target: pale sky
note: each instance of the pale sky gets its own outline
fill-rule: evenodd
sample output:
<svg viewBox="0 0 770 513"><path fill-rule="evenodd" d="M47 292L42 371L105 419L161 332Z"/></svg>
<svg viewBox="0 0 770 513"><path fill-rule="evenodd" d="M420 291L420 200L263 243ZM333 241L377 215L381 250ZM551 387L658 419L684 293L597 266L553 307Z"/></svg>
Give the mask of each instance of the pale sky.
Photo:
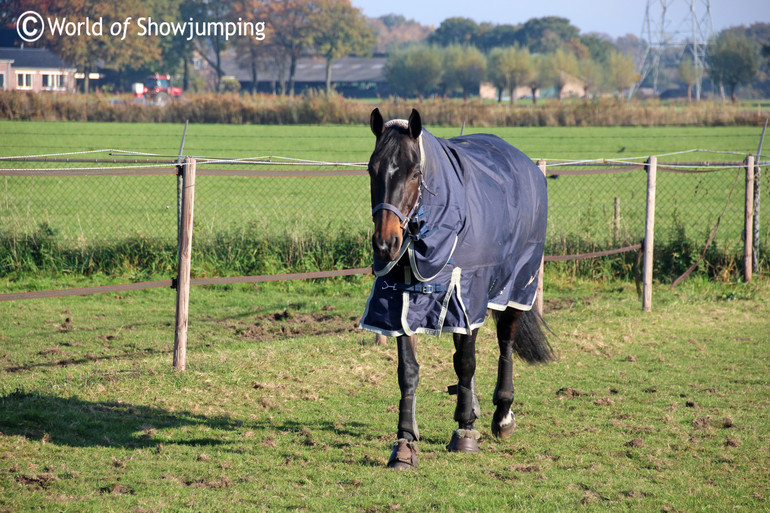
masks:
<svg viewBox="0 0 770 513"><path fill-rule="evenodd" d="M641 36L648 0L449 0L433 1L411 0L352 0L353 5L361 9L366 16L375 17L391 13L400 14L426 25L439 26L444 19L457 16L471 18L478 22L517 24L534 17L559 16L567 18L584 33L593 32L607 33L614 38L628 34ZM711 19L715 33L730 26L751 24L757 22L770 23L770 0L694 0L697 20L706 20L706 6L710 3ZM664 0L667 7L666 32L679 32L691 33L690 0ZM660 20L662 0L650 0L650 21Z"/></svg>

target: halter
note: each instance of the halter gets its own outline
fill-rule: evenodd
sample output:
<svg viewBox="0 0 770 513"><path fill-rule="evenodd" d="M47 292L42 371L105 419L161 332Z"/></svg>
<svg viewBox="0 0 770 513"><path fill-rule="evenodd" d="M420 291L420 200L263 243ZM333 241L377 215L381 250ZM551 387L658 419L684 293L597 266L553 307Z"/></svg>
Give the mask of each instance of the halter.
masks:
<svg viewBox="0 0 770 513"><path fill-rule="evenodd" d="M420 206L422 197L422 190L425 185L424 176L421 169L418 173L420 174L420 181L418 185L418 192L416 200L406 216L402 214L399 208L389 203L381 203L375 206L372 210L372 217L378 212L382 210L387 210L393 212L398 217L401 222L401 227L403 231L417 212Z"/></svg>
<svg viewBox="0 0 770 513"><path fill-rule="evenodd" d="M423 187L430 192L426 185L423 172L425 164L425 156L422 137L422 133L418 138L418 143L420 154L419 172L420 177L419 180L417 198L406 216L401 212L399 208L392 204L383 202L375 206L372 210L372 216L382 210L387 210L392 212L398 217L401 222L401 229L405 230L407 226L417 212L420 206L422 198ZM399 119L389 121L385 124L385 128L396 125L408 129L408 121Z"/></svg>

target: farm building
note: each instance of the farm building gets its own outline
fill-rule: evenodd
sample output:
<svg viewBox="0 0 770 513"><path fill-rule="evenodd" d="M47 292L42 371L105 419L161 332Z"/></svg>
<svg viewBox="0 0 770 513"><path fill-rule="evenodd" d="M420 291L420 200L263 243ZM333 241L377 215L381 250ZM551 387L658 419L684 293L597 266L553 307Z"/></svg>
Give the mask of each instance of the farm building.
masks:
<svg viewBox="0 0 770 513"><path fill-rule="evenodd" d="M331 83L338 93L348 97L370 97L385 96L389 94L384 71L387 57L362 58L358 57L343 57L332 62ZM299 94L310 89L325 90L326 80L326 60L318 57L306 57L298 59L295 74L295 92ZM284 64L269 60L259 61L256 91L266 93L274 93L280 91L281 83L288 84L289 76L288 62ZM251 64L239 61L235 52L230 50L222 54L222 70L225 77L231 77L238 81L242 91L251 91L253 82ZM213 85L214 71L204 59L196 60L195 68L203 72L208 79L209 85Z"/></svg>
<svg viewBox="0 0 770 513"><path fill-rule="evenodd" d="M0 48L0 90L25 90L35 92L49 91L54 92L60 92L75 91L75 69L61 59L49 50L36 48Z"/></svg>

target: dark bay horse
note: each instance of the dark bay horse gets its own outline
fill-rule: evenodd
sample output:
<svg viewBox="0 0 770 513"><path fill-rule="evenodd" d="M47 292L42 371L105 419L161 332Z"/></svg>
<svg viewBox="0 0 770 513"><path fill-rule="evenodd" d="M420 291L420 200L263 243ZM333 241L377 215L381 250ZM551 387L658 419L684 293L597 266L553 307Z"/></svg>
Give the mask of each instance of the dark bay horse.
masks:
<svg viewBox="0 0 770 513"><path fill-rule="evenodd" d="M416 391L419 379L419 365L416 358L417 334L453 333L455 351L453 363L459 382L449 390L458 395L454 418L459 423L447 448L453 452L477 452L480 434L473 425L481 414L475 388L475 340L489 308L496 320L499 349L497 383L492 397L495 408L491 429L493 435L504 439L511 435L516 425L511 407L514 397L512 361L514 353L529 363L546 362L555 358L533 309L546 231L547 197L545 176L527 156L501 139L486 133L442 140L423 130L420 114L414 109L408 120L393 120L385 123L378 109L373 109L369 124L377 140L369 164L374 233L372 239L375 280L360 327L383 335L397 337L398 380L401 393L397 435L388 466L400 470L417 467Z"/></svg>

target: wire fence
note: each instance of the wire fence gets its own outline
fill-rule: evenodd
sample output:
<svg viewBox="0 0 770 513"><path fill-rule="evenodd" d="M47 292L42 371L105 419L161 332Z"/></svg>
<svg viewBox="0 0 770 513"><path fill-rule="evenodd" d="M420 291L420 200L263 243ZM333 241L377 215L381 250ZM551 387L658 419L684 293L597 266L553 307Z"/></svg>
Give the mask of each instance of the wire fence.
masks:
<svg viewBox="0 0 770 513"><path fill-rule="evenodd" d="M644 237L646 174L643 166L610 169L597 168L581 170L580 174L559 174L559 169L549 168L549 175L554 178L549 183L549 224L548 239L551 252L566 254L571 251L584 251L599 247L610 247L630 242L638 242ZM723 169L684 173L675 168L661 168L657 178L656 231L658 240L673 238L705 241L723 209L727 207L723 222L720 227L718 241L724 245L741 237L744 205L741 194L729 194L735 185L735 177L741 172L740 163L732 163L732 167L718 166Z"/></svg>
<svg viewBox="0 0 770 513"><path fill-rule="evenodd" d="M226 159L198 157L199 168L196 186L195 235L196 257L217 259L207 274L278 271L290 272L362 265L369 253L368 242L372 230L368 180L363 163L314 161L268 157ZM13 253L25 241L47 240L58 251L80 254L80 259L42 259L36 266L67 266L99 271L102 264L98 259L111 246L119 253L132 244L144 244L157 251L176 247L177 227L176 173L171 156L116 150L97 150L64 154L26 156L0 159L0 175L3 181L0 193L0 241L4 247L0 274L15 273L22 262ZM568 255L610 249L640 242L644 238L646 175L642 161L560 161L555 159L545 163L548 178L549 212L546 255ZM744 221L741 160L727 162L663 164L659 167L656 214L656 243L668 240L688 241L702 246L724 210L714 247L731 248L740 246ZM760 231L761 247L768 247L769 231L766 227ZM269 251L281 245L283 252ZM767 198L767 185L761 193ZM138 256L135 265L143 265Z"/></svg>

